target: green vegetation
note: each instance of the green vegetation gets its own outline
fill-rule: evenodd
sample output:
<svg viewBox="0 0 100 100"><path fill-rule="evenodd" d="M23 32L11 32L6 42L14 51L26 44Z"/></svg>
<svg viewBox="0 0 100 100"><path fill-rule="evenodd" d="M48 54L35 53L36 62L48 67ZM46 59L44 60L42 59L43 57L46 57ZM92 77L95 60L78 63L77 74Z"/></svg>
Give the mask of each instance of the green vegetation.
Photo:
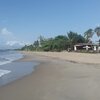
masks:
<svg viewBox="0 0 100 100"><path fill-rule="evenodd" d="M67 33L69 48L70 46L71 50L73 50L73 46L78 43L85 43L86 41L86 39L81 35L77 35L79 34L72 32L71 32Z"/></svg>
<svg viewBox="0 0 100 100"><path fill-rule="evenodd" d="M21 48L21 50L32 51L57 51L70 50L68 49L72 50L74 49L74 45L78 43L92 43L91 39L94 34L97 34L98 38L100 35L100 27L96 27L93 31L93 29L88 29L84 34L84 36L81 35L77 33L73 32L72 31L68 32L66 36L62 35L59 35L53 38L45 38L41 36L40 35L39 40L34 41L34 43L30 45L25 45L25 46ZM99 40L99 45L100 43L100 38Z"/></svg>
<svg viewBox="0 0 100 100"><path fill-rule="evenodd" d="M84 37L85 37L87 42L91 42L91 39L93 35L94 34L93 29L89 29L84 33Z"/></svg>
<svg viewBox="0 0 100 100"><path fill-rule="evenodd" d="M26 45L22 48L21 49L21 50L32 51L59 51L68 50L66 49L71 48L71 50L73 50L73 46L78 43L82 43L86 42L86 40L83 36L71 31L69 32L68 32L66 36L62 35L59 35L53 38L48 38L48 39L41 36L40 35L39 40L34 41L34 43L30 45Z"/></svg>
<svg viewBox="0 0 100 100"><path fill-rule="evenodd" d="M100 36L100 27L96 27L95 29L91 29L87 30L84 34L85 39L86 37L87 42L92 42L91 39L95 33L99 38ZM98 41L100 46L100 39Z"/></svg>

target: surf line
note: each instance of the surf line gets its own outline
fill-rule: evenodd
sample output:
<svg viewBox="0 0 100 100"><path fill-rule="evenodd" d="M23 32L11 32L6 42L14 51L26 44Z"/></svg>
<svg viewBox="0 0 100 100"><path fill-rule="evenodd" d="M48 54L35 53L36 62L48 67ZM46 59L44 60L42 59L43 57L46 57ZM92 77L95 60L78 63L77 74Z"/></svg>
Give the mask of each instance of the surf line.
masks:
<svg viewBox="0 0 100 100"><path fill-rule="evenodd" d="M0 68L0 77L2 77L2 76L10 73L12 71L6 70L1 70Z"/></svg>

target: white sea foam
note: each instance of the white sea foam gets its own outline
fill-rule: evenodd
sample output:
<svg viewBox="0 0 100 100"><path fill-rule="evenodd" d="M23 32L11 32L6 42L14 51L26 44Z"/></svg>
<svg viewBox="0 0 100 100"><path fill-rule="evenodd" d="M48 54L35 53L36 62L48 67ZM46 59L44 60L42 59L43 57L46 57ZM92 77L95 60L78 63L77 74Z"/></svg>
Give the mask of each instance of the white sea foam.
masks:
<svg viewBox="0 0 100 100"><path fill-rule="evenodd" d="M3 62L0 61L0 65L5 65L3 64L11 63L11 61L7 61Z"/></svg>
<svg viewBox="0 0 100 100"><path fill-rule="evenodd" d="M13 62L14 61L23 57L23 55L15 51L7 51L4 50L0 51L0 65L2 65Z"/></svg>
<svg viewBox="0 0 100 100"><path fill-rule="evenodd" d="M12 71L6 70L1 70L0 68L0 77L1 77L6 74L8 74Z"/></svg>

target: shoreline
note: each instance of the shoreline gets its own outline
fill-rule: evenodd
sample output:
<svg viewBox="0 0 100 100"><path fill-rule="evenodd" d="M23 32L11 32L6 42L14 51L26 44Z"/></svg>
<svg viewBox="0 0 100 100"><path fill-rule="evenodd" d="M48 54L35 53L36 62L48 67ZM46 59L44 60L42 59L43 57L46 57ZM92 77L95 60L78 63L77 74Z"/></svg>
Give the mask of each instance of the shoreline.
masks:
<svg viewBox="0 0 100 100"><path fill-rule="evenodd" d="M78 63L74 63L67 61L59 59L51 58L53 57L48 57L30 52L24 52L26 56L25 58L20 60L19 62L20 64L20 61L26 61L24 62L31 61L39 61L40 63L35 71L29 75L26 76L21 79L15 81L11 83L10 84L0 88L0 96L1 100L42 100L99 100L100 98L99 96L100 92L100 88L99 84L100 82L99 78L100 74L100 66L99 64L97 65Z"/></svg>
<svg viewBox="0 0 100 100"><path fill-rule="evenodd" d="M13 83L14 82L15 82L27 76L28 75L29 75L35 71L37 66L39 65L39 62L37 62L32 60L28 61L24 61L26 57L27 59L28 57L27 56L29 55L22 55L24 56L20 58L11 62L0 66L0 69L4 70L4 76L3 74L0 78L0 88L1 88ZM9 74L8 72L9 70Z"/></svg>

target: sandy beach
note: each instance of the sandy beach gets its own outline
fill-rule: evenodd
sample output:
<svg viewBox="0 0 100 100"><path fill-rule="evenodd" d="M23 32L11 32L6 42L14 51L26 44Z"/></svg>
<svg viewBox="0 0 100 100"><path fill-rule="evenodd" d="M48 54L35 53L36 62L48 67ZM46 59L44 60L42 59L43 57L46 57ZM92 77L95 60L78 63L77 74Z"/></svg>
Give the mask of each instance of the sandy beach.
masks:
<svg viewBox="0 0 100 100"><path fill-rule="evenodd" d="M15 81L5 86L0 88L0 100L99 100L100 98L100 54L91 54L77 53L59 52L61 53L53 52L23 52L25 55L25 57L17 62L35 61L40 62L35 71L31 74L21 79Z"/></svg>

